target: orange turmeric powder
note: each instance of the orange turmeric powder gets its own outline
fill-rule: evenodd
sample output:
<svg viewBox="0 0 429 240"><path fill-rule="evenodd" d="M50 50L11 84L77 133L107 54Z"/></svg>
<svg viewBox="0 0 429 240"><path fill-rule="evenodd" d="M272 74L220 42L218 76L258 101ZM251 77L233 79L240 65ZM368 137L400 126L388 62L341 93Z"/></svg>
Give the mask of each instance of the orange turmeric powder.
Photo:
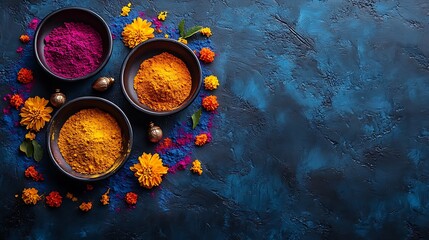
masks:
<svg viewBox="0 0 429 240"><path fill-rule="evenodd" d="M84 174L97 174L105 172L109 169L120 156L122 151L122 143L121 130L115 119L109 114L99 109L84 109L71 116L64 124L59 132L58 145L62 156L74 171Z"/></svg>
<svg viewBox="0 0 429 240"><path fill-rule="evenodd" d="M190 94L192 84L190 72L183 61L171 54L165 52L146 60L142 63L134 79L134 88L137 93L139 101L155 111L168 111L179 107Z"/></svg>

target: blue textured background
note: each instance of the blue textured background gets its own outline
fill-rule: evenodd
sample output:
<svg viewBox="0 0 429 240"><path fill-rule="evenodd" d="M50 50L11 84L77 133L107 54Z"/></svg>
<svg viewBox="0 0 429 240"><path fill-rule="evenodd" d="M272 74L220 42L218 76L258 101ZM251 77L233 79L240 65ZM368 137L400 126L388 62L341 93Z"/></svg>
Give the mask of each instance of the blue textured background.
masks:
<svg viewBox="0 0 429 240"><path fill-rule="evenodd" d="M42 204L32 207L25 206L13 196L31 184L23 176L24 165L33 163L19 154L17 149L23 133L5 134L11 120L3 117L0 123L2 130L0 159L0 239L20 239L27 235L29 239L93 238L102 235L118 239L342 239L408 239L429 238L429 47L429 2L424 0L378 1L374 0L316 1L235 1L133 1L133 8L152 16L163 9L169 11L168 21L176 22L185 17L189 25L202 24L211 27L214 34L211 38L218 56L209 69L220 78L221 88L216 92L220 106L212 143L194 152L194 156L202 160L206 171L199 177L183 172L166 177L159 190L142 196L136 208L117 211L101 207L84 215L76 209L76 204L66 201L60 209L49 209ZM42 18L54 9L66 6L90 7L112 24L126 1L70 1L0 1L1 97L10 92L4 79L19 58L15 51L19 44L18 37L25 31L27 23L34 17ZM189 110L167 118L151 119L138 113L125 101L118 83L108 93L96 94L90 90L91 80L84 83L62 86L69 98L87 95L97 95L112 100L125 110L134 126L135 134L134 156L153 147L144 141L145 123L154 119L168 132L178 119L187 119L193 111ZM46 177L56 188L82 192L84 186L60 176L46 157L40 165L47 172ZM128 50L115 40L114 52L108 66L99 75L113 75L118 79L120 66ZM48 96L58 84L42 77L33 90L32 95ZM96 188L96 192L84 194L78 200L97 200L104 190Z"/></svg>

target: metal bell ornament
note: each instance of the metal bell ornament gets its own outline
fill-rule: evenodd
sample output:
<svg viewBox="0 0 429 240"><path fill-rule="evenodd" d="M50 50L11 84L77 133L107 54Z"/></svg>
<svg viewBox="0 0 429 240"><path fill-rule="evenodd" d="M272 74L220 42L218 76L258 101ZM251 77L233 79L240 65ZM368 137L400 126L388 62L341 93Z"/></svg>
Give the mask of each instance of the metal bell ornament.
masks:
<svg viewBox="0 0 429 240"><path fill-rule="evenodd" d="M105 91L113 85L114 81L115 81L113 77L100 77L92 84L92 88L97 91L101 92Z"/></svg>
<svg viewBox="0 0 429 240"><path fill-rule="evenodd" d="M162 130L159 126L154 125L153 121L152 123L151 121L149 125L148 136L150 141L154 143L155 143L159 142L162 138L163 135Z"/></svg>
<svg viewBox="0 0 429 240"><path fill-rule="evenodd" d="M58 108L62 106L66 101L66 97L65 94L61 93L59 88L54 91L56 92L52 94L50 98L50 102L54 107Z"/></svg>

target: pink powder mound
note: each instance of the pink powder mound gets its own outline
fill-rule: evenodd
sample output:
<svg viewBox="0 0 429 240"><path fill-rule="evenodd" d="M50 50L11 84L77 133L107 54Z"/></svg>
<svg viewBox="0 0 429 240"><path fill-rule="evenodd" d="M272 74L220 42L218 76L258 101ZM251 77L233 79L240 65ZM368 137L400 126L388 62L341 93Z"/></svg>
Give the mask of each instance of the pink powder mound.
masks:
<svg viewBox="0 0 429 240"><path fill-rule="evenodd" d="M45 38L45 42L44 53L47 65L51 71L60 76L66 78L76 78L85 76L96 70L100 65L103 52L102 40L99 33L90 26L82 23L76 23L70 22L53 29Z"/></svg>

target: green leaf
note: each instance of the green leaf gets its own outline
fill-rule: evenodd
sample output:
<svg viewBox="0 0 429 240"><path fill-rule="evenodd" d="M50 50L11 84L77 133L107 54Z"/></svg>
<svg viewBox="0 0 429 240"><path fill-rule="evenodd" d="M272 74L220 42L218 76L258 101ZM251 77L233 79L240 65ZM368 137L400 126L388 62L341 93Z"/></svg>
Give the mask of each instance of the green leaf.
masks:
<svg viewBox="0 0 429 240"><path fill-rule="evenodd" d="M195 34L200 31L203 27L201 26L195 26L187 30L184 37L182 38L187 38Z"/></svg>
<svg viewBox="0 0 429 240"><path fill-rule="evenodd" d="M184 27L185 23L185 21L183 18L179 23L178 27L180 36L183 38L184 38L185 34L185 25Z"/></svg>
<svg viewBox="0 0 429 240"><path fill-rule="evenodd" d="M19 148L21 152L25 153L27 157L31 157L33 154L33 146L30 141L24 140L24 143L23 141Z"/></svg>
<svg viewBox="0 0 429 240"><path fill-rule="evenodd" d="M32 143L32 145L34 149L34 153L33 157L35 161L39 162L42 159L43 155L43 150L40 144L35 140L33 140Z"/></svg>
<svg viewBox="0 0 429 240"><path fill-rule="evenodd" d="M202 112L202 108L198 108L200 109L198 110L191 116L193 123L193 129L195 129L200 120L200 119Z"/></svg>

